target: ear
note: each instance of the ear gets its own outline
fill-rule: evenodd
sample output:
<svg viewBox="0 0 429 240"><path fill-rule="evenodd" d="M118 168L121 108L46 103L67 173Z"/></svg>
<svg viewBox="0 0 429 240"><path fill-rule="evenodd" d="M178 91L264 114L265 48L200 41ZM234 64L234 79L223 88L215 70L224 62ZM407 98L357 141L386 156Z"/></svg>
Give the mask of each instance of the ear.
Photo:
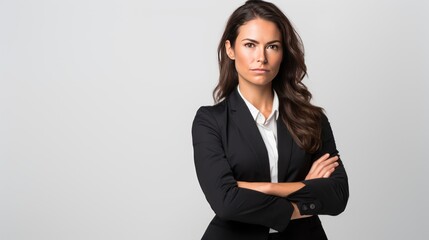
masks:
<svg viewBox="0 0 429 240"><path fill-rule="evenodd" d="M227 41L226 39L225 44L226 53L231 60L235 60L235 53L233 47L232 49L231 43L228 39Z"/></svg>

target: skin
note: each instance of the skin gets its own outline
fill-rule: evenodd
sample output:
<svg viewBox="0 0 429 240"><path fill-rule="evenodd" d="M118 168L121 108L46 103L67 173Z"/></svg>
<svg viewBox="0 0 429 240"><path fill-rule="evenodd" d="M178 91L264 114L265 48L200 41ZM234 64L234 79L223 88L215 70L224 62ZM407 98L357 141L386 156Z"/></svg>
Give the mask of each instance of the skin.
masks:
<svg viewBox="0 0 429 240"><path fill-rule="evenodd" d="M233 47L228 39L225 43L226 51L229 58L234 60L238 76L240 91L247 100L253 105L267 118L272 111L273 98L272 81L278 73L283 57L282 34L274 23L260 18L256 18L239 27L237 38ZM280 197L285 197L305 186L305 184L300 182L273 183L269 182L249 182L237 181L238 187L245 188ZM314 162L310 170L305 179L326 178L328 179L338 165L338 156L331 157L326 154ZM291 219L296 219L310 216L306 215L301 215L296 204L292 202L294 209Z"/></svg>
<svg viewBox="0 0 429 240"><path fill-rule="evenodd" d="M268 117L272 109L273 94L271 84L272 81L277 74L283 57L283 52L281 42L281 34L277 27L274 23L261 19L257 18L246 23L239 28L239 33L235 42L235 46L231 46L229 39L225 43L227 54L231 59L235 60L235 65L238 75L240 90L244 97L258 109L266 117Z"/></svg>

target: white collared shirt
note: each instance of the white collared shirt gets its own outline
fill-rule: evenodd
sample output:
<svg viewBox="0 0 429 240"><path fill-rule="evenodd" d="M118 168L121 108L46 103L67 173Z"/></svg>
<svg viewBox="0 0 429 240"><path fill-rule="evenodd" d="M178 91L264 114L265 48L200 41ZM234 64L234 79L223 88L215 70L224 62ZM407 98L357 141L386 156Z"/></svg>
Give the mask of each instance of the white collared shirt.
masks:
<svg viewBox="0 0 429 240"><path fill-rule="evenodd" d="M272 110L270 114L267 119L264 116L260 111L247 100L245 98L240 91L239 86L237 86L238 93L242 98L251 112L253 118L257 124L257 126L265 144L268 153L270 169L271 182L276 183L278 182L278 157L277 134L277 121L279 114L279 102L278 97L275 91L273 89L274 95ZM278 231L270 229L270 233Z"/></svg>

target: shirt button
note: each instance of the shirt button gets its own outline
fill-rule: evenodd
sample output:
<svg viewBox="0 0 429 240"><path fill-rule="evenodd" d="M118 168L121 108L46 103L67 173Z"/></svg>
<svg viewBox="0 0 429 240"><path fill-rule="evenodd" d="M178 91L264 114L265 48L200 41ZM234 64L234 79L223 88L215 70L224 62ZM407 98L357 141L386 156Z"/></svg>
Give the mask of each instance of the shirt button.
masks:
<svg viewBox="0 0 429 240"><path fill-rule="evenodd" d="M316 206L314 206L316 205L312 203L311 205L310 203L310 209L314 210Z"/></svg>

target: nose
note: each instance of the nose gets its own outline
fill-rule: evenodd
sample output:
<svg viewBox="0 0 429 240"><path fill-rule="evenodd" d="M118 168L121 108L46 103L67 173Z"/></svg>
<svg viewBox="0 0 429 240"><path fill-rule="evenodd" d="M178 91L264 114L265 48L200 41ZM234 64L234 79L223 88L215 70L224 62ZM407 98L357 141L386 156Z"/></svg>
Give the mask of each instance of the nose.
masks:
<svg viewBox="0 0 429 240"><path fill-rule="evenodd" d="M257 58L257 62L259 63L266 64L267 62L267 60L265 48L261 48L256 52L258 52L257 55L258 53Z"/></svg>

